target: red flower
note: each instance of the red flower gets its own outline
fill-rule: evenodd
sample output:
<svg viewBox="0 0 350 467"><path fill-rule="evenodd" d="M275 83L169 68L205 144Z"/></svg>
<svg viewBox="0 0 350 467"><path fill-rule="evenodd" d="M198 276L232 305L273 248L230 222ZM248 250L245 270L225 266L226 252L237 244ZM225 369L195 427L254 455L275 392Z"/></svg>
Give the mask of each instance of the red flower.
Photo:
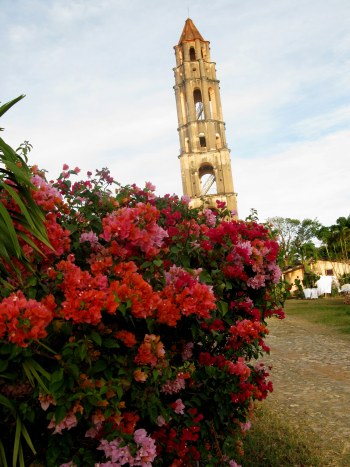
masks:
<svg viewBox="0 0 350 467"><path fill-rule="evenodd" d="M146 334L143 342L140 346L137 354L134 360L137 364L144 365L156 366L160 360L164 359L165 353L163 344L160 341L160 337L152 334L148 335Z"/></svg>
<svg viewBox="0 0 350 467"><path fill-rule="evenodd" d="M16 344L22 347L27 347L31 340L43 338L47 336L46 328L53 318L53 314L51 310L42 303L36 301L31 299L27 300L21 291L12 294L7 298L3 299L0 305L0 339L6 336L9 342Z"/></svg>
<svg viewBox="0 0 350 467"><path fill-rule="evenodd" d="M115 333L115 337L123 342L125 346L129 347L133 347L136 343L136 339L134 334L125 330L122 330Z"/></svg>

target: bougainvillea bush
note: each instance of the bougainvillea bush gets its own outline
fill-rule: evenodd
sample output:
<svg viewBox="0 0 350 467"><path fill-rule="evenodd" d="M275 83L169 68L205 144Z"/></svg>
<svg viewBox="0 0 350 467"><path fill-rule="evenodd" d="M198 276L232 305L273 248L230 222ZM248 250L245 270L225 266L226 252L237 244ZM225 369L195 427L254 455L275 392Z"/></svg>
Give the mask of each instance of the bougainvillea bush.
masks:
<svg viewBox="0 0 350 467"><path fill-rule="evenodd" d="M189 199L172 196L157 197L150 182L143 190L135 186L120 187L106 169L87 174L86 180L79 180L79 169L70 170L66 165L57 181L48 183L43 173L33 167L34 199L44 212L51 249L34 238L22 246L32 269L24 268L14 257L12 262L22 269L20 278L9 271L0 304L0 458L7 465L78 466L236 466L235 455L242 454L244 433L249 427L254 400L263 400L272 389L267 369L256 360L268 349L263 340L267 334L266 317L284 315L274 302L274 289L281 273L276 263L278 247L267 228L256 223L231 220L223 203L218 202L217 209L189 209ZM3 192L1 202L14 213L19 209Z"/></svg>

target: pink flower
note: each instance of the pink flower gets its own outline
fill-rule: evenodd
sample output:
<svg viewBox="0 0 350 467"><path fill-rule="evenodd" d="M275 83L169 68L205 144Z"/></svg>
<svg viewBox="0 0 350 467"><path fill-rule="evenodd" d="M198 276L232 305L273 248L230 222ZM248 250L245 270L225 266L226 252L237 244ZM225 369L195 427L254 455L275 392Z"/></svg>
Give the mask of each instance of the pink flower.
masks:
<svg viewBox="0 0 350 467"><path fill-rule="evenodd" d="M136 453L134 463L135 466L140 465L143 467L147 467L152 465L151 462L155 459L156 455L156 447L155 440L148 436L146 430L142 429L137 429L134 434L134 439L137 444L140 445L140 449Z"/></svg>
<svg viewBox="0 0 350 467"><path fill-rule="evenodd" d="M56 405L56 403L52 396L48 394L39 394L39 399L41 407L45 412L51 404L54 405Z"/></svg>
<svg viewBox="0 0 350 467"><path fill-rule="evenodd" d="M85 437L90 438L96 439L97 438L99 434L99 430L94 427L92 427L88 429L85 434Z"/></svg>
<svg viewBox="0 0 350 467"><path fill-rule="evenodd" d="M145 186L147 190L149 190L153 192L154 190L155 192L156 187L150 182L146 182Z"/></svg>
<svg viewBox="0 0 350 467"><path fill-rule="evenodd" d="M96 449L104 451L106 457L110 459L114 464L108 463L104 465L122 465L127 464L134 465L134 459L132 455L128 446L120 447L121 439L118 438L109 442L106 440L101 440L100 446Z"/></svg>
<svg viewBox="0 0 350 467"><path fill-rule="evenodd" d="M134 439L137 444L143 444L144 440L147 438L147 434L146 430L142 429L139 429L134 432Z"/></svg>
<svg viewBox="0 0 350 467"><path fill-rule="evenodd" d="M184 361L188 360L192 357L193 353L194 342L189 342L184 345L181 356Z"/></svg>
<svg viewBox="0 0 350 467"><path fill-rule="evenodd" d="M161 427L165 425L166 423L166 422L163 416L161 414L159 417L158 415L156 422L159 427Z"/></svg>
<svg viewBox="0 0 350 467"><path fill-rule="evenodd" d="M129 446L121 446L122 440L118 438L109 442L106 440L102 440L99 447L97 449L104 451L106 457L110 459L110 462L99 464L101 467L104 466L115 467L127 464L131 466L151 467L154 460L157 454L155 440L148 436L146 430L142 429L137 429L134 434L134 440L138 446L138 450L136 451L135 456L132 455Z"/></svg>
<svg viewBox="0 0 350 467"><path fill-rule="evenodd" d="M113 212L102 219L103 229L103 233L99 236L109 243L112 239L122 246L126 243L128 248L125 251L131 254L137 247L150 256L154 256L159 253L159 248L163 245L163 241L169 234L161 227L157 223L159 212L155 207L149 204L139 203L134 207L125 207Z"/></svg>
<svg viewBox="0 0 350 467"><path fill-rule="evenodd" d="M90 231L91 232L86 232L82 233L79 239L79 243L88 242L92 243L90 244L92 245L98 243L98 238L97 236L94 232Z"/></svg>
<svg viewBox="0 0 350 467"><path fill-rule="evenodd" d="M70 430L72 428L78 425L78 421L75 414L71 409L60 423L56 424L55 419L55 417L52 418L48 426L49 430L50 429L54 428L53 434L61 434L64 429Z"/></svg>
<svg viewBox="0 0 350 467"><path fill-rule="evenodd" d="M181 399L177 399L172 405L171 403L172 408L174 409L175 413L180 414L184 414L185 405L183 403Z"/></svg>
<svg viewBox="0 0 350 467"><path fill-rule="evenodd" d="M184 194L181 198L182 203L186 205L190 205L189 204L191 200L191 198L189 196L185 195Z"/></svg>
<svg viewBox="0 0 350 467"><path fill-rule="evenodd" d="M248 420L248 421L244 423L240 423L240 426L241 430L243 433L250 430L251 426L251 422Z"/></svg>
<svg viewBox="0 0 350 467"><path fill-rule="evenodd" d="M163 392L166 394L174 394L180 392L180 390L185 388L185 382L184 378L178 377L174 380L170 380L166 381L166 382L161 389L161 392Z"/></svg>
<svg viewBox="0 0 350 467"><path fill-rule="evenodd" d="M69 167L66 163L63 165L63 170L66 171L70 168Z"/></svg>
<svg viewBox="0 0 350 467"><path fill-rule="evenodd" d="M272 281L274 284L278 283L279 280L281 275L281 270L279 266L274 263L270 263L267 267L267 268L270 272Z"/></svg>
<svg viewBox="0 0 350 467"><path fill-rule="evenodd" d="M256 276L248 279L247 284L250 287L254 289L258 289L264 287L265 285L266 276L263 274L257 274Z"/></svg>
<svg viewBox="0 0 350 467"><path fill-rule="evenodd" d="M212 210L210 209L204 209L203 212L205 216L206 220L206 224L210 227L214 227L216 223L216 216Z"/></svg>

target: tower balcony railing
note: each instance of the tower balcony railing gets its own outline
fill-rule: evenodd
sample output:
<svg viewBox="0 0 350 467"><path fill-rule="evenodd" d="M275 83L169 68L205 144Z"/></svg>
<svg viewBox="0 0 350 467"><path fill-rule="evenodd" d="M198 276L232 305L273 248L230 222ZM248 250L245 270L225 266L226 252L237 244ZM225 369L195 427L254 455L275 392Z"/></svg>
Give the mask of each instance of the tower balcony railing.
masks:
<svg viewBox="0 0 350 467"><path fill-rule="evenodd" d="M215 181L215 175L211 174L207 179L203 185L202 188L201 193L202 191L202 195L206 195L209 191L210 189L213 185Z"/></svg>
<svg viewBox="0 0 350 467"><path fill-rule="evenodd" d="M196 107L196 116L197 120L202 120L204 117L204 107L202 102L199 102Z"/></svg>

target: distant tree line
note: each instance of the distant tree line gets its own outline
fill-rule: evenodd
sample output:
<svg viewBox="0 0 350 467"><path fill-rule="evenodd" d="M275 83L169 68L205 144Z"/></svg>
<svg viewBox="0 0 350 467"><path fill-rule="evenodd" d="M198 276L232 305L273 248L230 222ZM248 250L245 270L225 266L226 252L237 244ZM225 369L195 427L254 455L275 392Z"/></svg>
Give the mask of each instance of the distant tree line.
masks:
<svg viewBox="0 0 350 467"><path fill-rule="evenodd" d="M280 247L280 264L284 270L297 265L319 260L339 261L348 262L350 257L350 214L346 217L340 217L336 220L336 224L327 227L322 225L317 219L307 219L301 220L289 218L277 217L268 218L267 222L277 234Z"/></svg>

